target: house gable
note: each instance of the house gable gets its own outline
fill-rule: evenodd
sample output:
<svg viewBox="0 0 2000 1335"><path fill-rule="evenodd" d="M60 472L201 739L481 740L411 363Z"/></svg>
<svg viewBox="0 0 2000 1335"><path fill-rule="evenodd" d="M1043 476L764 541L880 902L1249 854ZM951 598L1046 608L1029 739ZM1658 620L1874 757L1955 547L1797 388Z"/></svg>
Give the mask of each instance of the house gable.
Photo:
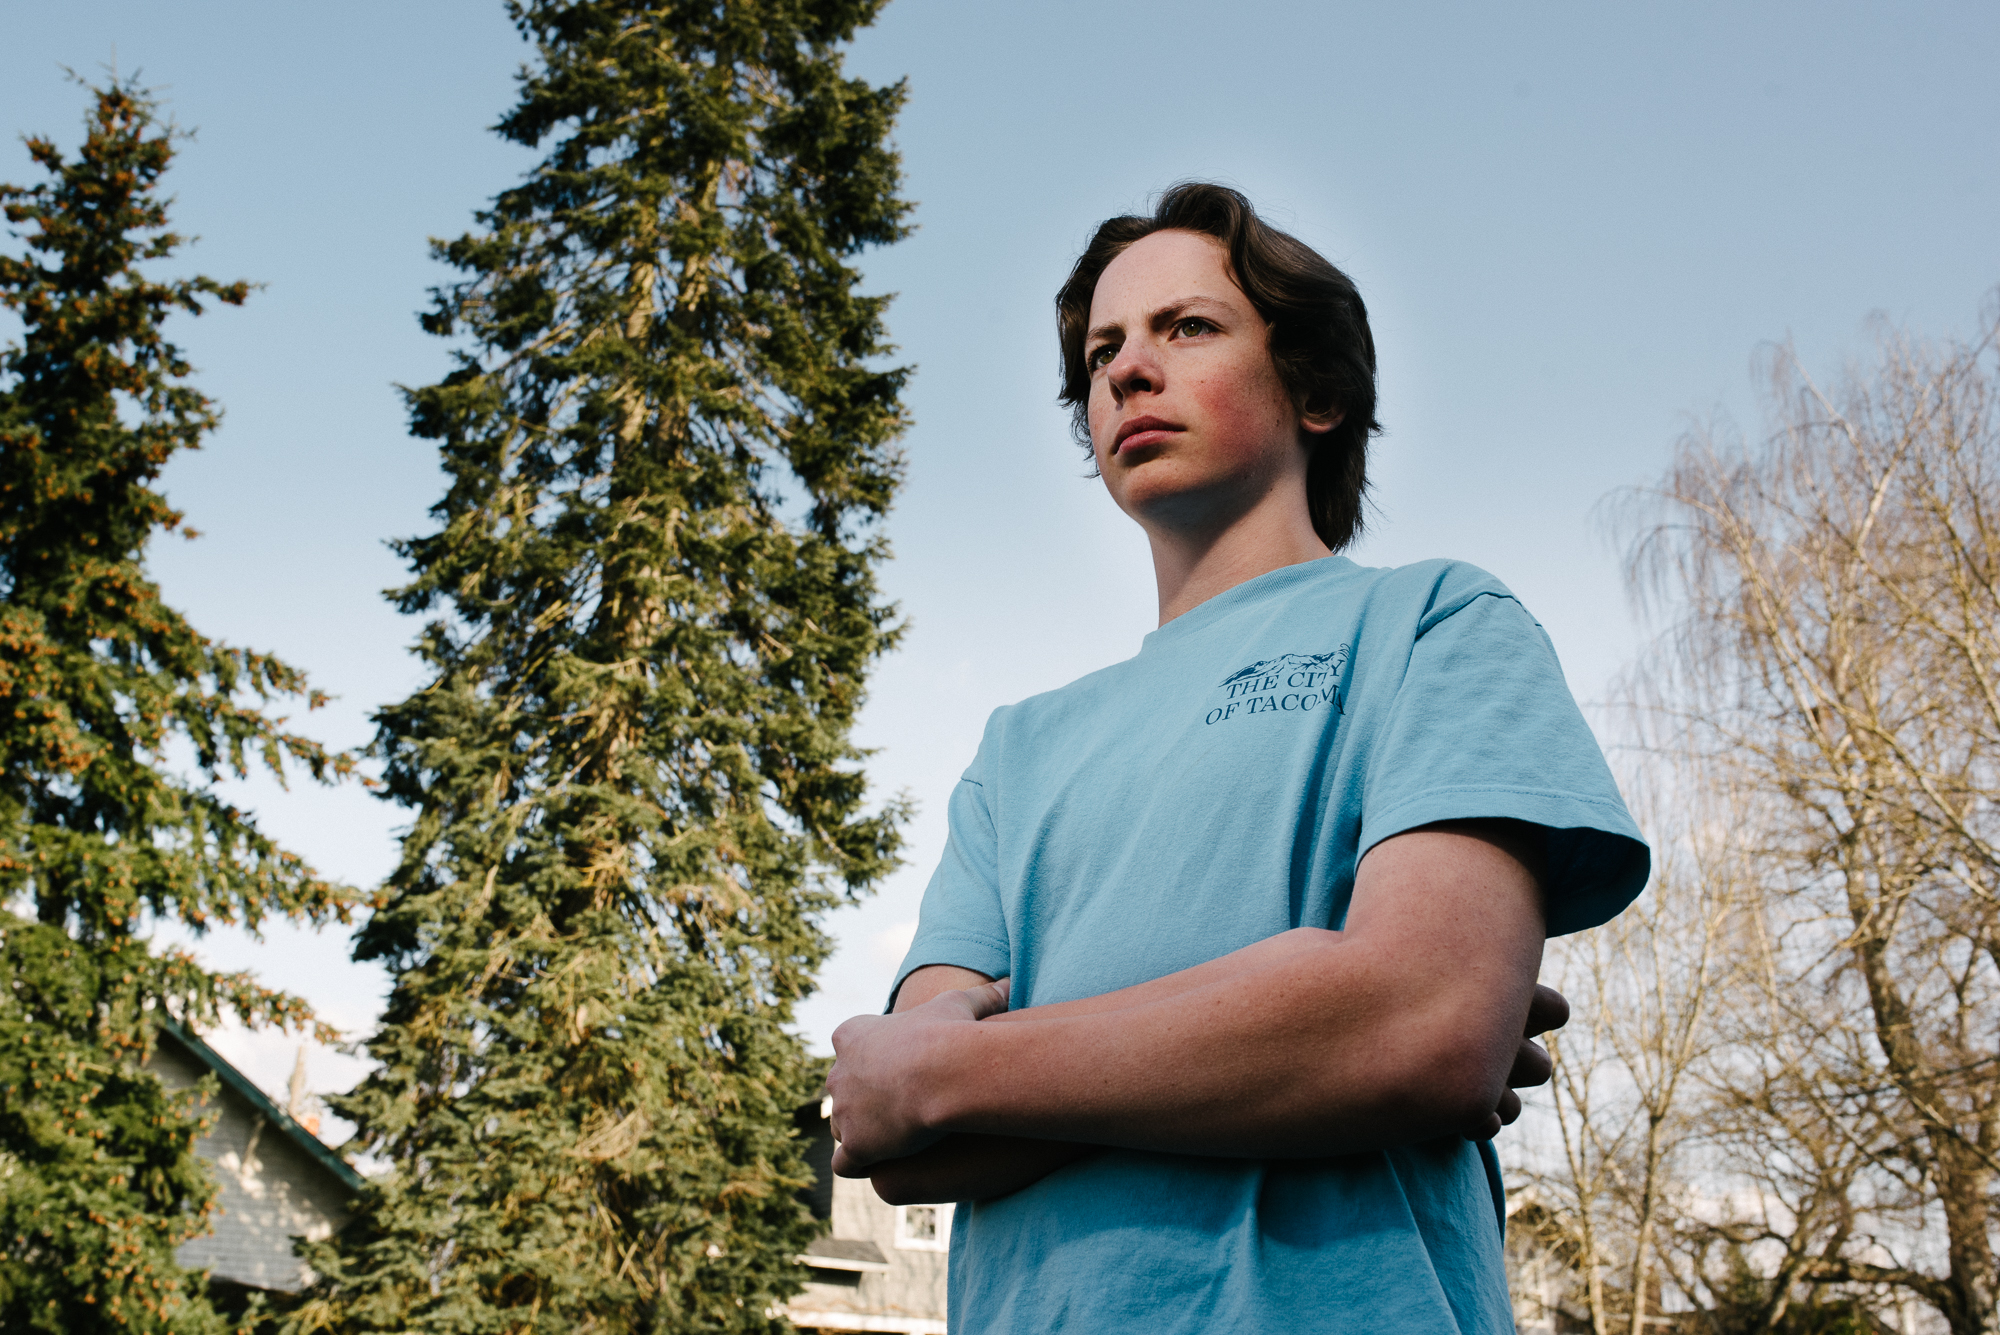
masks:
<svg viewBox="0 0 2000 1335"><path fill-rule="evenodd" d="M170 1089L188 1089L212 1073L220 1086L210 1106L217 1115L214 1124L196 1142L193 1151L209 1165L219 1187L211 1233L185 1242L175 1254L186 1268L208 1271L212 1279L255 1289L297 1292L313 1280L312 1271L292 1253L293 1237L322 1240L345 1225L350 1217L349 1203L363 1181L359 1173L290 1117L229 1062L181 1026L162 1019L159 1042L146 1065Z"/></svg>
<svg viewBox="0 0 2000 1335"><path fill-rule="evenodd" d="M908 1335L944 1335L950 1207L894 1207L879 1199L868 1181L835 1177L830 1169L834 1142L823 1102L800 1109L796 1120L816 1181L807 1198L815 1216L825 1221L826 1233L797 1258L809 1271L804 1291L790 1300L785 1311L795 1325L806 1330L898 1332Z"/></svg>

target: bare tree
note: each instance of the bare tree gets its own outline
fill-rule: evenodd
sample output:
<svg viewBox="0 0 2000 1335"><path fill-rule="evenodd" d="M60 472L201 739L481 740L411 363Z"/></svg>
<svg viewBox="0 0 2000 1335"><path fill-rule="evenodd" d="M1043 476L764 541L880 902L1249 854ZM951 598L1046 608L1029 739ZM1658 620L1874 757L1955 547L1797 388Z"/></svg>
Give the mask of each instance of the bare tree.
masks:
<svg viewBox="0 0 2000 1335"><path fill-rule="evenodd" d="M1653 702L1681 727L1707 780L1753 796L1757 899L1739 942L1753 992L1731 1015L1727 1060L1715 1068L1712 1136L1755 1205L1722 1229L1779 1255L1760 1329L1774 1329L1797 1286L1841 1284L1909 1294L1934 1310L1956 1335L1997 1330L1993 1202L2000 1156L2000 518L2000 366L1994 362L2000 307L1977 342L1929 345L1883 330L1874 362L1824 389L1783 349L1768 368L1772 432L1757 446L1734 445L1710 431L1686 437L1662 483L1639 499L1630 575L1635 589L1678 615L1652 676Z"/></svg>
<svg viewBox="0 0 2000 1335"><path fill-rule="evenodd" d="M1886 1256L1885 1244L1903 1240L1899 1223L1917 1200L1908 1182L1869 1170L1893 1163L1892 1149L1910 1130L1873 1070L1872 1035L1839 992L1797 984L1809 972L1797 938L1810 938L1824 955L1823 933L1796 933L1789 943L1772 930L1770 908L1787 900L1767 893L1741 901L1731 942L1736 964L1718 1027L1715 1055L1704 1068L1703 1137L1711 1155L1703 1167L1710 1208L1688 1221L1680 1242L1682 1288L1701 1295L1701 1307L1727 1317L1713 1329L1743 1335L1783 1330L1800 1295L1812 1306L1825 1296L1831 1279L1814 1260L1825 1255ZM1842 1281L1835 1293L1872 1311L1889 1306L1876 1286ZM1765 1273L1749 1284L1745 1260L1752 1251L1762 1256Z"/></svg>
<svg viewBox="0 0 2000 1335"><path fill-rule="evenodd" d="M1685 1154L1701 1132L1699 1072L1714 1048L1716 1000L1727 987L1728 935L1737 904L1742 860L1724 804L1695 801L1684 791L1672 803L1653 801L1654 879L1643 899L1604 928L1556 943L1547 970L1572 1000L1578 1020L1548 1040L1555 1068L1549 1090L1557 1151L1529 1174L1538 1207L1529 1218L1543 1245L1568 1262L1576 1277L1569 1304L1596 1335L1622 1330L1639 1335L1659 1313L1663 1282L1684 1288L1683 1277L1663 1261L1662 1234L1677 1235L1690 1206Z"/></svg>

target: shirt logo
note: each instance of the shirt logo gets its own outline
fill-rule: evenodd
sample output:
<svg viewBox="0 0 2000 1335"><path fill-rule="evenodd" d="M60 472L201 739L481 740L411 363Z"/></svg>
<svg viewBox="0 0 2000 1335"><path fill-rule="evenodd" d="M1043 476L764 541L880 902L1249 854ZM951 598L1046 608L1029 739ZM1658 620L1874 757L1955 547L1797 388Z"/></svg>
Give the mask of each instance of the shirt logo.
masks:
<svg viewBox="0 0 2000 1335"><path fill-rule="evenodd" d="M1349 654L1348 644L1330 653L1314 655L1294 653L1256 662L1227 675L1216 689L1223 693L1221 702L1208 712L1203 722L1211 725L1250 715L1268 713L1310 713L1325 709L1344 714L1339 691L1339 680Z"/></svg>

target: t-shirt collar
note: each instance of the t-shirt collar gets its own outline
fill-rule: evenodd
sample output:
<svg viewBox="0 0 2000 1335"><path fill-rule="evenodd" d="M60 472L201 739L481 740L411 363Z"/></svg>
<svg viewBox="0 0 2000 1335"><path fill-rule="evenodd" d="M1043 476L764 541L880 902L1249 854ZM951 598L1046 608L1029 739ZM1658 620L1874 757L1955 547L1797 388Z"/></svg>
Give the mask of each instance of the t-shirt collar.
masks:
<svg viewBox="0 0 2000 1335"><path fill-rule="evenodd" d="M1210 598L1146 635L1142 641L1141 654L1172 643L1198 631L1237 610L1302 582L1353 571L1359 568L1347 557L1334 553L1327 556L1277 568L1236 585Z"/></svg>

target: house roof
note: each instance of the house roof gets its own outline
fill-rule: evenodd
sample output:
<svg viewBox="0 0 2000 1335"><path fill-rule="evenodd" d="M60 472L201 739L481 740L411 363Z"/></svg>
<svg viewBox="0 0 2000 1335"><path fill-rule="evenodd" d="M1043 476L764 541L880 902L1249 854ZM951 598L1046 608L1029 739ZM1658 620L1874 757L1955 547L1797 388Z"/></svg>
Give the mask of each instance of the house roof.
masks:
<svg viewBox="0 0 2000 1335"><path fill-rule="evenodd" d="M286 1135L311 1158L340 1180L350 1190L359 1190L364 1181L360 1173L317 1137L305 1129L240 1071L197 1036L170 1018L156 1012L154 1018L160 1032L213 1071L224 1086L250 1103L254 1110Z"/></svg>
<svg viewBox="0 0 2000 1335"><path fill-rule="evenodd" d="M875 1241L842 1239L830 1237L821 1237L807 1247L806 1251L795 1258L800 1263L823 1269L888 1272L892 1268L888 1259Z"/></svg>

